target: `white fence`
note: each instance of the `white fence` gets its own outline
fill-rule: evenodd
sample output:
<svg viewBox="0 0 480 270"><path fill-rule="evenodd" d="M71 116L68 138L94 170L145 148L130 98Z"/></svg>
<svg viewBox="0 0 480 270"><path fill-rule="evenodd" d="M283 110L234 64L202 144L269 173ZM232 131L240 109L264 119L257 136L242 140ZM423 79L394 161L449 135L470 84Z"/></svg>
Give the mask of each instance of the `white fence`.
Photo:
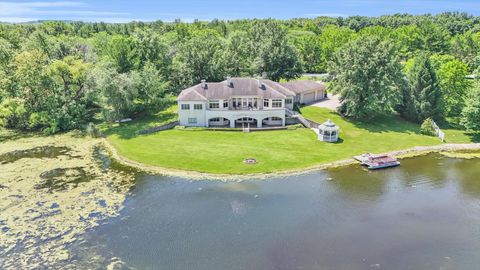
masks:
<svg viewBox="0 0 480 270"><path fill-rule="evenodd" d="M433 120L432 121L432 126L435 130L436 135L444 142L445 140L445 134Z"/></svg>

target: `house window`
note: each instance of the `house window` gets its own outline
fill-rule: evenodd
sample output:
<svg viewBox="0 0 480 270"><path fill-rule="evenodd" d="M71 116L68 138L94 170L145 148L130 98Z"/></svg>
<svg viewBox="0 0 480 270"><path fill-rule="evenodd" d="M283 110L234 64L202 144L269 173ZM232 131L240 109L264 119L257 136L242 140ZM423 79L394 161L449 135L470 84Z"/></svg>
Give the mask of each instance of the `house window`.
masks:
<svg viewBox="0 0 480 270"><path fill-rule="evenodd" d="M289 98L287 99L286 100L286 104L292 104L293 102L294 101L290 98Z"/></svg>
<svg viewBox="0 0 480 270"><path fill-rule="evenodd" d="M269 99L264 99L263 103L264 101L263 105L264 104L263 106L265 107L269 107Z"/></svg>
<svg viewBox="0 0 480 270"><path fill-rule="evenodd" d="M282 118L278 117L271 117L271 119L269 120L274 121L282 121Z"/></svg>
<svg viewBox="0 0 480 270"><path fill-rule="evenodd" d="M273 99L272 102L272 107L275 108L281 108L282 106L282 100L280 99Z"/></svg>
<svg viewBox="0 0 480 270"><path fill-rule="evenodd" d="M190 104L181 104L181 109L184 110L190 110Z"/></svg>
<svg viewBox="0 0 480 270"><path fill-rule="evenodd" d="M223 108L228 108L229 106L229 101L228 100L224 100L223 103Z"/></svg>
<svg viewBox="0 0 480 270"><path fill-rule="evenodd" d="M212 122L219 122L222 120L219 118L213 118L209 120Z"/></svg>
<svg viewBox="0 0 480 270"><path fill-rule="evenodd" d="M219 101L210 101L209 104L209 108L212 109L219 109Z"/></svg>
<svg viewBox="0 0 480 270"><path fill-rule="evenodd" d="M194 104L194 109L197 110L202 110L203 109L203 105L201 104Z"/></svg>
<svg viewBox="0 0 480 270"><path fill-rule="evenodd" d="M196 124L197 122L197 118L188 118L188 123L191 124Z"/></svg>

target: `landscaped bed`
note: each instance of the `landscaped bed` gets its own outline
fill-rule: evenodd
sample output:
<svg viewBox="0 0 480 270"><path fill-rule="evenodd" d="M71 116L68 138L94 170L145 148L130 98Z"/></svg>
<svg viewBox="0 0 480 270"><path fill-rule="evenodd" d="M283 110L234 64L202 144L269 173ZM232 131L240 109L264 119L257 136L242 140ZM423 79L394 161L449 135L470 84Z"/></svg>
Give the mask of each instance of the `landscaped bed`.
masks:
<svg viewBox="0 0 480 270"><path fill-rule="evenodd" d="M314 133L309 129L286 130L263 132L253 132L249 133L182 129L169 130L147 135L137 135L138 130L174 120L174 115L171 110L159 115L155 118L125 124L106 130L107 139L115 148L119 154L127 159L141 163L166 168L220 174L236 174L269 173L306 168L325 163L346 159L362 153L369 152L379 153L410 148L417 146L427 146L443 144L438 138L426 136L419 134L419 125L408 122L394 116L374 120L368 123L352 122L345 120L334 112L327 109L314 107L306 107L301 109L304 116L317 122L323 122L330 119L340 126L340 142L333 144L318 141ZM446 130L448 143L469 143L474 141L474 137L464 132L455 130ZM244 163L245 158L255 158L257 163L253 165Z"/></svg>

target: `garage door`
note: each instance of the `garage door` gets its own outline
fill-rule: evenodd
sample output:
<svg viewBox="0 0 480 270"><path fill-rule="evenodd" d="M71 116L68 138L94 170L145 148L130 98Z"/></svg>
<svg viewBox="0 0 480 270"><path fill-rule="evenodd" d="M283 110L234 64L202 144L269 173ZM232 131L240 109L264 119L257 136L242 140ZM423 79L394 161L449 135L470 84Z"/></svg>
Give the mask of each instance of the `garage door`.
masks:
<svg viewBox="0 0 480 270"><path fill-rule="evenodd" d="M303 103L310 103L315 101L315 93L314 92L310 93L304 94Z"/></svg>

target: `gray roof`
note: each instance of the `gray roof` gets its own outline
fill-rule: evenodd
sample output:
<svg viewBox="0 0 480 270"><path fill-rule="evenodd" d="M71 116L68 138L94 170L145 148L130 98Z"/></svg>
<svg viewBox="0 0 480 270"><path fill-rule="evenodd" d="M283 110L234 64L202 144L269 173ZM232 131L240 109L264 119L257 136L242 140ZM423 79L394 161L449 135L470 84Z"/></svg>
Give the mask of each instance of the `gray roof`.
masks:
<svg viewBox="0 0 480 270"><path fill-rule="evenodd" d="M262 79L263 85L262 89L259 85L259 80L252 78L230 78L231 86L227 85L227 81L211 83L206 83L207 86L205 90L200 83L182 91L177 98L178 101L203 101L217 99L230 99L231 97L242 96L257 96L263 98L268 98L270 99L275 98L284 99L288 96L293 96L296 94L278 83L268 80Z"/></svg>
<svg viewBox="0 0 480 270"><path fill-rule="evenodd" d="M314 90L324 90L326 86L322 83L320 83L308 80L302 80L300 81L292 81L284 83L281 83L281 85L293 92L297 94L308 92Z"/></svg>

